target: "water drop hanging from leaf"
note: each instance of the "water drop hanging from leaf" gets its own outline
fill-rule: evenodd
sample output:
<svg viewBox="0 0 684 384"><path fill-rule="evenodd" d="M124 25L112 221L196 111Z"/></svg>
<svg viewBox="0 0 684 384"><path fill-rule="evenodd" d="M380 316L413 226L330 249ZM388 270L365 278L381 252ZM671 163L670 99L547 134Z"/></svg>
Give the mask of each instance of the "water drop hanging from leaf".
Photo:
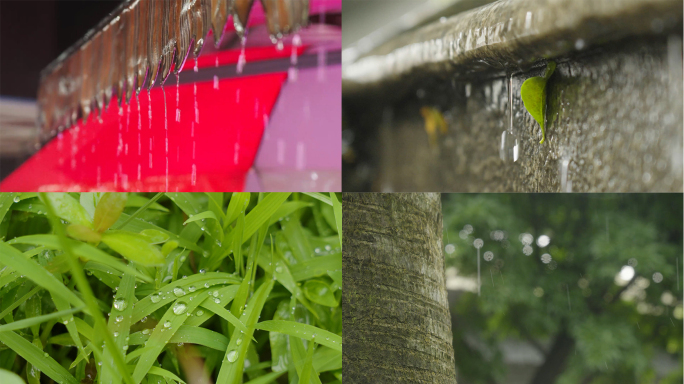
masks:
<svg viewBox="0 0 684 384"><path fill-rule="evenodd" d="M546 84L556 68L555 62L550 61L547 66L546 71L543 77L535 77L529 78L521 85L521 97L526 110L540 125L542 132L542 137L540 144L545 141L545 130L544 121L546 106Z"/></svg>

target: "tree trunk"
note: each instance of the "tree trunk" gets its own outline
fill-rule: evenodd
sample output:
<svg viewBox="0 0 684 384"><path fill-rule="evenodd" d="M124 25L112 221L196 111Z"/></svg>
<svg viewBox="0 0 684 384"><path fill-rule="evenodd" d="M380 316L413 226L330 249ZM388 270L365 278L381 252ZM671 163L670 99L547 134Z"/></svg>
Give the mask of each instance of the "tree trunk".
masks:
<svg viewBox="0 0 684 384"><path fill-rule="evenodd" d="M574 341L563 326L555 339L553 345L545 358L543 365L538 368L532 381L532 384L546 384L555 383L558 378L563 371L574 345Z"/></svg>
<svg viewBox="0 0 684 384"><path fill-rule="evenodd" d="M440 195L436 193L421 194L417 193L343 193L343 277L344 293L342 297L343 321L343 375L345 383L456 383L452 341L451 324L446 292L442 246L442 220Z"/></svg>

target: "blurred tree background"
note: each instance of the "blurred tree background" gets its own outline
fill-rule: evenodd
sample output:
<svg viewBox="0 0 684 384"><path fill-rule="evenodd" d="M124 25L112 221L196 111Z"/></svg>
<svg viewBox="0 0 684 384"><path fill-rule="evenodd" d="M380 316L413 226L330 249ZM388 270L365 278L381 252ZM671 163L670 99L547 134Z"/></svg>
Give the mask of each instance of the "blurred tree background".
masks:
<svg viewBox="0 0 684 384"><path fill-rule="evenodd" d="M443 198L444 236L448 286L450 293L455 355L460 383L513 383L516 350L504 348L505 341L513 340L534 350L541 359L522 382L533 384L682 383L682 285L678 271L682 269L682 194L444 194ZM477 294L478 251L473 244L477 238L485 242L480 250L481 264L481 297Z"/></svg>

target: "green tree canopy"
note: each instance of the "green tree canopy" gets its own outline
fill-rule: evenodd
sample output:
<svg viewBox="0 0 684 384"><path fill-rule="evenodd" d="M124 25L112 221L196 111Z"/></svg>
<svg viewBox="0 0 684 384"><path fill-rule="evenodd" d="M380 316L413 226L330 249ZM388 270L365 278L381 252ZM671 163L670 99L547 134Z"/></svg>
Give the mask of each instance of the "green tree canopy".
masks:
<svg viewBox="0 0 684 384"><path fill-rule="evenodd" d="M462 276L476 277L478 257L473 243L478 237L484 241L481 251L481 297L475 292L462 295L452 308L455 356L459 374L471 383L501 383L506 373L499 342L507 338L519 338L530 343L543 354L545 361L537 370L533 383L653 383L655 378L654 357L658 351L671 354L676 361L682 362L682 285L678 271L682 269L682 194L634 194L604 195L536 194L476 195L443 195L446 262L448 267L455 267ZM682 383L682 366L670 374L660 383Z"/></svg>

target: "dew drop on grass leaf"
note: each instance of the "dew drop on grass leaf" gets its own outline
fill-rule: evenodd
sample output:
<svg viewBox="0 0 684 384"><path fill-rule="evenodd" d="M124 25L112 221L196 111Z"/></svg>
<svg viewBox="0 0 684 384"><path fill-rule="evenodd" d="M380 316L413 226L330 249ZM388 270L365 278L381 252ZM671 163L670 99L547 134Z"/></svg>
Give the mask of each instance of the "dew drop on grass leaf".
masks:
<svg viewBox="0 0 684 384"><path fill-rule="evenodd" d="M204 269L200 269L199 272L200 274L204 275L206 272L206 270Z"/></svg>
<svg viewBox="0 0 684 384"><path fill-rule="evenodd" d="M114 337L118 337L119 335L119 333L115 331L113 334Z"/></svg>
<svg viewBox="0 0 684 384"><path fill-rule="evenodd" d="M14 203L18 203L20 200L19 196L15 196L13 199L13 201Z"/></svg>
<svg viewBox="0 0 684 384"><path fill-rule="evenodd" d="M174 295L177 297L181 297L185 295L186 294L184 290L183 289L179 287L175 287L173 290Z"/></svg>
<svg viewBox="0 0 684 384"><path fill-rule="evenodd" d="M176 303L175 303L173 307L173 311L176 315L180 315L186 312L187 308L187 307L186 303L180 301Z"/></svg>
<svg viewBox="0 0 684 384"><path fill-rule="evenodd" d="M196 288L194 285L192 285L188 287L189 292L195 292Z"/></svg>
<svg viewBox="0 0 684 384"><path fill-rule="evenodd" d="M544 123L546 107L546 84L556 68L555 62L550 61L547 66L545 73L543 77L532 77L525 80L521 87L521 96L525 108L530 114L540 125L542 132L542 137L540 144L545 141L545 128Z"/></svg>
<svg viewBox="0 0 684 384"><path fill-rule="evenodd" d="M158 303L161 299L158 294L155 294L151 296L150 299L153 303Z"/></svg>
<svg viewBox="0 0 684 384"><path fill-rule="evenodd" d="M142 329L142 334L144 335L148 335L149 333L149 329L144 329L143 331Z"/></svg>
<svg viewBox="0 0 684 384"><path fill-rule="evenodd" d="M115 318L115 322L118 323L122 321L123 321L123 316L118 316Z"/></svg>
<svg viewBox="0 0 684 384"><path fill-rule="evenodd" d="M118 310L119 311L123 311L127 306L127 304L125 300L121 299L116 299L118 300L114 300L113 304L114 308Z"/></svg>
<svg viewBox="0 0 684 384"><path fill-rule="evenodd" d="M166 328L170 328L171 326L171 322L167 320L167 321L164 322L163 326Z"/></svg>
<svg viewBox="0 0 684 384"><path fill-rule="evenodd" d="M238 354L236 350L231 350L226 356L227 361L231 362L231 363L236 361L238 357Z"/></svg>
<svg viewBox="0 0 684 384"><path fill-rule="evenodd" d="M196 315L199 316L203 315L204 314L203 310L197 310Z"/></svg>
<svg viewBox="0 0 684 384"><path fill-rule="evenodd" d="M241 345L242 341L242 338L238 338L236 341L236 345L238 346Z"/></svg>

